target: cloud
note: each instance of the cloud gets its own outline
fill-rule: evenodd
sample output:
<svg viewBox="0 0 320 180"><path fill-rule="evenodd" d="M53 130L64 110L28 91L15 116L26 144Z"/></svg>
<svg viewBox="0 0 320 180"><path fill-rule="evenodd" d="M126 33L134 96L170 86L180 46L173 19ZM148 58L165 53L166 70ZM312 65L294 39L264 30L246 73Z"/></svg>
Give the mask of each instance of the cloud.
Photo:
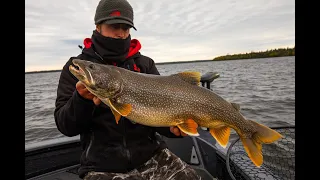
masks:
<svg viewBox="0 0 320 180"><path fill-rule="evenodd" d="M214 0L185 0L181 1L163 0L159 1L143 0L129 0L134 9L134 21L138 31L131 31L132 38L137 38L142 44L141 52L150 57L156 62L210 59L220 55L263 50L281 47L293 47L295 43L295 2L291 0L272 0L264 1L244 0L240 1ZM90 37L95 27L93 19L98 0L55 0L54 2L46 0L27 0L26 5L25 27L26 39L26 60L25 71L61 69L68 59L79 54L80 50L77 46L82 44L84 38Z"/></svg>

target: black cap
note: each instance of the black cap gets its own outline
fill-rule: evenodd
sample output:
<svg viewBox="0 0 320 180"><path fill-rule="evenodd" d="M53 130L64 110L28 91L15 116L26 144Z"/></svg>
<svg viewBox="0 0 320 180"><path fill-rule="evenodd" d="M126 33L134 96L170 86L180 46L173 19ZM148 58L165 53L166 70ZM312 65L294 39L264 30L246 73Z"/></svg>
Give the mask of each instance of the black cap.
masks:
<svg viewBox="0 0 320 180"><path fill-rule="evenodd" d="M134 26L133 19L133 10L131 6L127 0L100 0L100 1L96 9L96 11L94 19L96 25L99 24L103 23L110 24L114 24L121 23L126 24L130 26L136 30Z"/></svg>

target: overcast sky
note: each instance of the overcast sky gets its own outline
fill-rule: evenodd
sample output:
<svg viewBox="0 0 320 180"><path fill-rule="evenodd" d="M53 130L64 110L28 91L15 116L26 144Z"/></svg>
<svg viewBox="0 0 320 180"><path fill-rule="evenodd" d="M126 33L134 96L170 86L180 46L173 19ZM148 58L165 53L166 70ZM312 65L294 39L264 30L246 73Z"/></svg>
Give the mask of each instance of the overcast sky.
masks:
<svg viewBox="0 0 320 180"><path fill-rule="evenodd" d="M129 0L134 10L134 22L138 31L131 30L132 38L138 39L142 45L141 53L152 58L156 62L200 60L209 59L222 55L264 50L285 47L293 47L295 43L295 0L243 0L239 1L233 0ZM76 56L81 52L77 45L83 45L83 38L90 37L95 27L93 19L98 0L26 0L25 29L26 41L26 56L25 71L52 70L61 69L70 56Z"/></svg>

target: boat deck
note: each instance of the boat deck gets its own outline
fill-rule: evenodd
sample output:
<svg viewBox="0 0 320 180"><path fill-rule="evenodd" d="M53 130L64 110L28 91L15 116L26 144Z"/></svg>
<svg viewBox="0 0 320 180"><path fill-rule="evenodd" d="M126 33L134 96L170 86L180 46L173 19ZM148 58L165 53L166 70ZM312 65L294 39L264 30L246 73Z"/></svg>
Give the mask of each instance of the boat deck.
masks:
<svg viewBox="0 0 320 180"><path fill-rule="evenodd" d="M29 179L32 180L83 180L77 176L77 169L79 166L80 165L76 165L74 166L73 166L55 171L39 176L35 178ZM194 167L194 168L202 178L200 179L205 180L217 180L211 176L209 172L204 169L201 169L197 167Z"/></svg>
<svg viewBox="0 0 320 180"><path fill-rule="evenodd" d="M75 142L68 144L41 149L32 151L27 153L26 160L26 165L27 179L38 180L53 180L81 180L78 176L77 172L79 165L79 158L81 154L80 142ZM211 175L217 173L217 160L215 155L215 151L206 143L204 143L198 139L190 137L180 138L167 138L163 137L167 144L170 150L177 155L184 161L194 168L202 178L202 180L211 180L215 178ZM205 152L210 152L212 153L206 154L205 158L204 160L201 154ZM200 152L200 148L204 150L204 152ZM182 152L181 147L185 148ZM208 148L205 150L202 148Z"/></svg>

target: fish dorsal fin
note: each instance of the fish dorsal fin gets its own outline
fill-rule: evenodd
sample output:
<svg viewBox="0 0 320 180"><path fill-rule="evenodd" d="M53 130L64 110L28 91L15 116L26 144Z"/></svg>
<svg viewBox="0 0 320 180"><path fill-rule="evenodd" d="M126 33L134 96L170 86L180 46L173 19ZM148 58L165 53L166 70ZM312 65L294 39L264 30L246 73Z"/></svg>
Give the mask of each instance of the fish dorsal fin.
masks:
<svg viewBox="0 0 320 180"><path fill-rule="evenodd" d="M176 74L178 77L185 81L191 83L189 84L200 85L201 76L200 72L190 71L186 71L184 72L180 72Z"/></svg>
<svg viewBox="0 0 320 180"><path fill-rule="evenodd" d="M240 105L236 103L231 103L233 102L229 103L238 111L240 111Z"/></svg>

